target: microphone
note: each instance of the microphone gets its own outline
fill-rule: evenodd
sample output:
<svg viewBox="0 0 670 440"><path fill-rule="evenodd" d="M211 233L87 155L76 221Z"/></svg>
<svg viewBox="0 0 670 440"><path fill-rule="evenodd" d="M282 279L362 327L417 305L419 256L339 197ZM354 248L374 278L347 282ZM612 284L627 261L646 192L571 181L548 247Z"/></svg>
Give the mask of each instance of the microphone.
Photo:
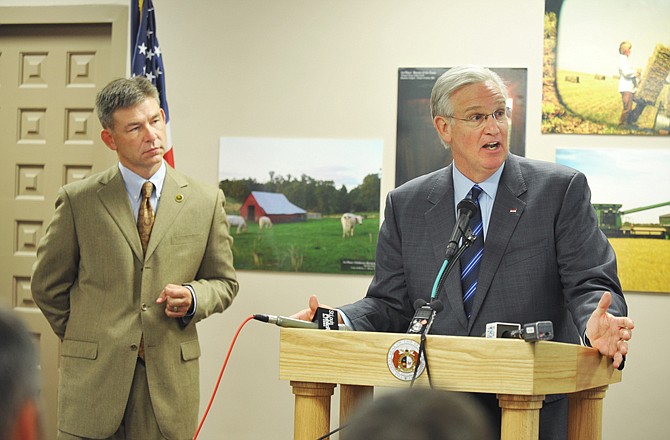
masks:
<svg viewBox="0 0 670 440"><path fill-rule="evenodd" d="M520 324L500 322L494 322L492 323L486 323L486 330L484 336L487 338L512 338L512 332L521 331L521 326Z"/></svg>
<svg viewBox="0 0 670 440"><path fill-rule="evenodd" d="M457 206L458 214L457 222L453 229L451 237L446 250L446 259L449 260L455 255L458 249L458 243L463 236L469 224L471 218L479 209L478 205L472 200L467 198L460 201Z"/></svg>
<svg viewBox="0 0 670 440"><path fill-rule="evenodd" d="M444 306L441 301L435 300L429 303L421 299L417 299L414 304L416 311L414 316L411 321L408 329L406 333L409 334L426 334L428 333L433 322L436 314L444 309Z"/></svg>
<svg viewBox="0 0 670 440"><path fill-rule="evenodd" d="M259 321L277 325L277 326L287 328L296 328L317 329L321 328L318 322L313 322L300 320L287 317L261 314L256 314L252 317ZM340 323L336 329L347 331L351 330L349 327ZM330 327L325 329L330 330Z"/></svg>
<svg viewBox="0 0 670 440"><path fill-rule="evenodd" d="M486 326L486 331L484 336L487 338L511 338L522 339L528 342L534 342L542 340L552 340L554 336L553 325L552 321L539 321L530 323L524 325L500 322L488 323Z"/></svg>
<svg viewBox="0 0 670 440"><path fill-rule="evenodd" d="M554 336L553 323L550 321L538 321L536 322L524 324L521 331L523 339L527 342L533 342L541 340L552 340Z"/></svg>

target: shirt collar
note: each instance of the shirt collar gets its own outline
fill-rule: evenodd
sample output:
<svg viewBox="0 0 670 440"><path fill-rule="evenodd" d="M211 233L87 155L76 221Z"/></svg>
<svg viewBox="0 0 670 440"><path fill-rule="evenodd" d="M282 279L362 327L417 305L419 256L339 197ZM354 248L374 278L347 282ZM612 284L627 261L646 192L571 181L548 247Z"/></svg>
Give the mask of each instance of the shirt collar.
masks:
<svg viewBox="0 0 670 440"><path fill-rule="evenodd" d="M457 203L466 197L475 183L462 174L454 162L453 164L454 199ZM501 167L486 180L477 184L482 188L484 194L486 194L491 200L495 199L500 178L505 165L504 161Z"/></svg>
<svg viewBox="0 0 670 440"><path fill-rule="evenodd" d="M148 180L154 184L156 190L155 193L157 199L159 199L162 191L162 188L166 174L166 164L164 160L157 172L148 179L145 179L132 171L119 162L118 165L127 191L132 200L138 200L140 196L142 184Z"/></svg>

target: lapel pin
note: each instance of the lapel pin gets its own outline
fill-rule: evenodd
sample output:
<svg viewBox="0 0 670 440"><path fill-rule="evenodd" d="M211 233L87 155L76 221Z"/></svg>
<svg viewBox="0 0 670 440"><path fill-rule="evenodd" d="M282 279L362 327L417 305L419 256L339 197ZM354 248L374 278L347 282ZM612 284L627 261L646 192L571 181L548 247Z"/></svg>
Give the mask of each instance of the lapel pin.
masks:
<svg viewBox="0 0 670 440"><path fill-rule="evenodd" d="M177 194L175 197L176 202L180 203L184 200L184 196L181 194Z"/></svg>
<svg viewBox="0 0 670 440"><path fill-rule="evenodd" d="M511 208L509 212L514 214L517 213L517 209L515 208Z"/></svg>

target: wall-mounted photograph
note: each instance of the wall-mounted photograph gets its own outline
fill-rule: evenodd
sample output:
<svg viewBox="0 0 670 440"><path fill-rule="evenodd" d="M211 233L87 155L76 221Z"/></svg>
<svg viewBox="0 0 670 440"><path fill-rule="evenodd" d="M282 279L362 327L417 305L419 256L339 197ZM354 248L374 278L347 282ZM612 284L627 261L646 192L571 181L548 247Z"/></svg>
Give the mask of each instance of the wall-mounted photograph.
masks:
<svg viewBox="0 0 670 440"><path fill-rule="evenodd" d="M592 192L591 200L597 214L600 228L608 238L617 255L618 272L624 291L653 292L670 292L670 196L670 150L652 149L561 149L556 149L556 162L575 168L586 175Z"/></svg>
<svg viewBox="0 0 670 440"><path fill-rule="evenodd" d="M452 153L443 146L433 125L430 110L430 97L433 86L437 78L449 69L441 66L440 68L399 68L398 73L398 98L397 121L396 162L395 183L396 187L416 177L436 170L448 165L452 160ZM509 98L507 105L511 108L509 138L510 152L525 157L525 130L527 91L527 70L523 68L490 68L500 76L507 86Z"/></svg>
<svg viewBox="0 0 670 440"><path fill-rule="evenodd" d="M219 186L226 196L226 212L234 241L233 248L235 267L240 270L365 274L373 274L379 218L380 183L383 142L379 140L333 139L306 139L221 137L219 151Z"/></svg>
<svg viewBox="0 0 670 440"><path fill-rule="evenodd" d="M640 135L668 135L670 128L670 0L633 1L629 0L545 0L542 126L542 133L609 134Z"/></svg>

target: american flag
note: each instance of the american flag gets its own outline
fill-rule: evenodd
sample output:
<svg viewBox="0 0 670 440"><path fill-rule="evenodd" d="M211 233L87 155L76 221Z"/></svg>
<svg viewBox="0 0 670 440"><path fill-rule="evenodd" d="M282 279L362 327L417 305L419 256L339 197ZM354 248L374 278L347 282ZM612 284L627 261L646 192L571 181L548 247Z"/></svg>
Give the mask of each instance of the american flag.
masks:
<svg viewBox="0 0 670 440"><path fill-rule="evenodd" d="M132 76L144 76L156 86L160 96L160 104L165 113L167 125L167 144L164 158L167 163L174 168L174 161L172 139L170 127L170 119L166 94L164 68L162 54L156 33L155 15L152 0L131 0L131 7L133 11L141 11L136 32L135 43L132 48Z"/></svg>

